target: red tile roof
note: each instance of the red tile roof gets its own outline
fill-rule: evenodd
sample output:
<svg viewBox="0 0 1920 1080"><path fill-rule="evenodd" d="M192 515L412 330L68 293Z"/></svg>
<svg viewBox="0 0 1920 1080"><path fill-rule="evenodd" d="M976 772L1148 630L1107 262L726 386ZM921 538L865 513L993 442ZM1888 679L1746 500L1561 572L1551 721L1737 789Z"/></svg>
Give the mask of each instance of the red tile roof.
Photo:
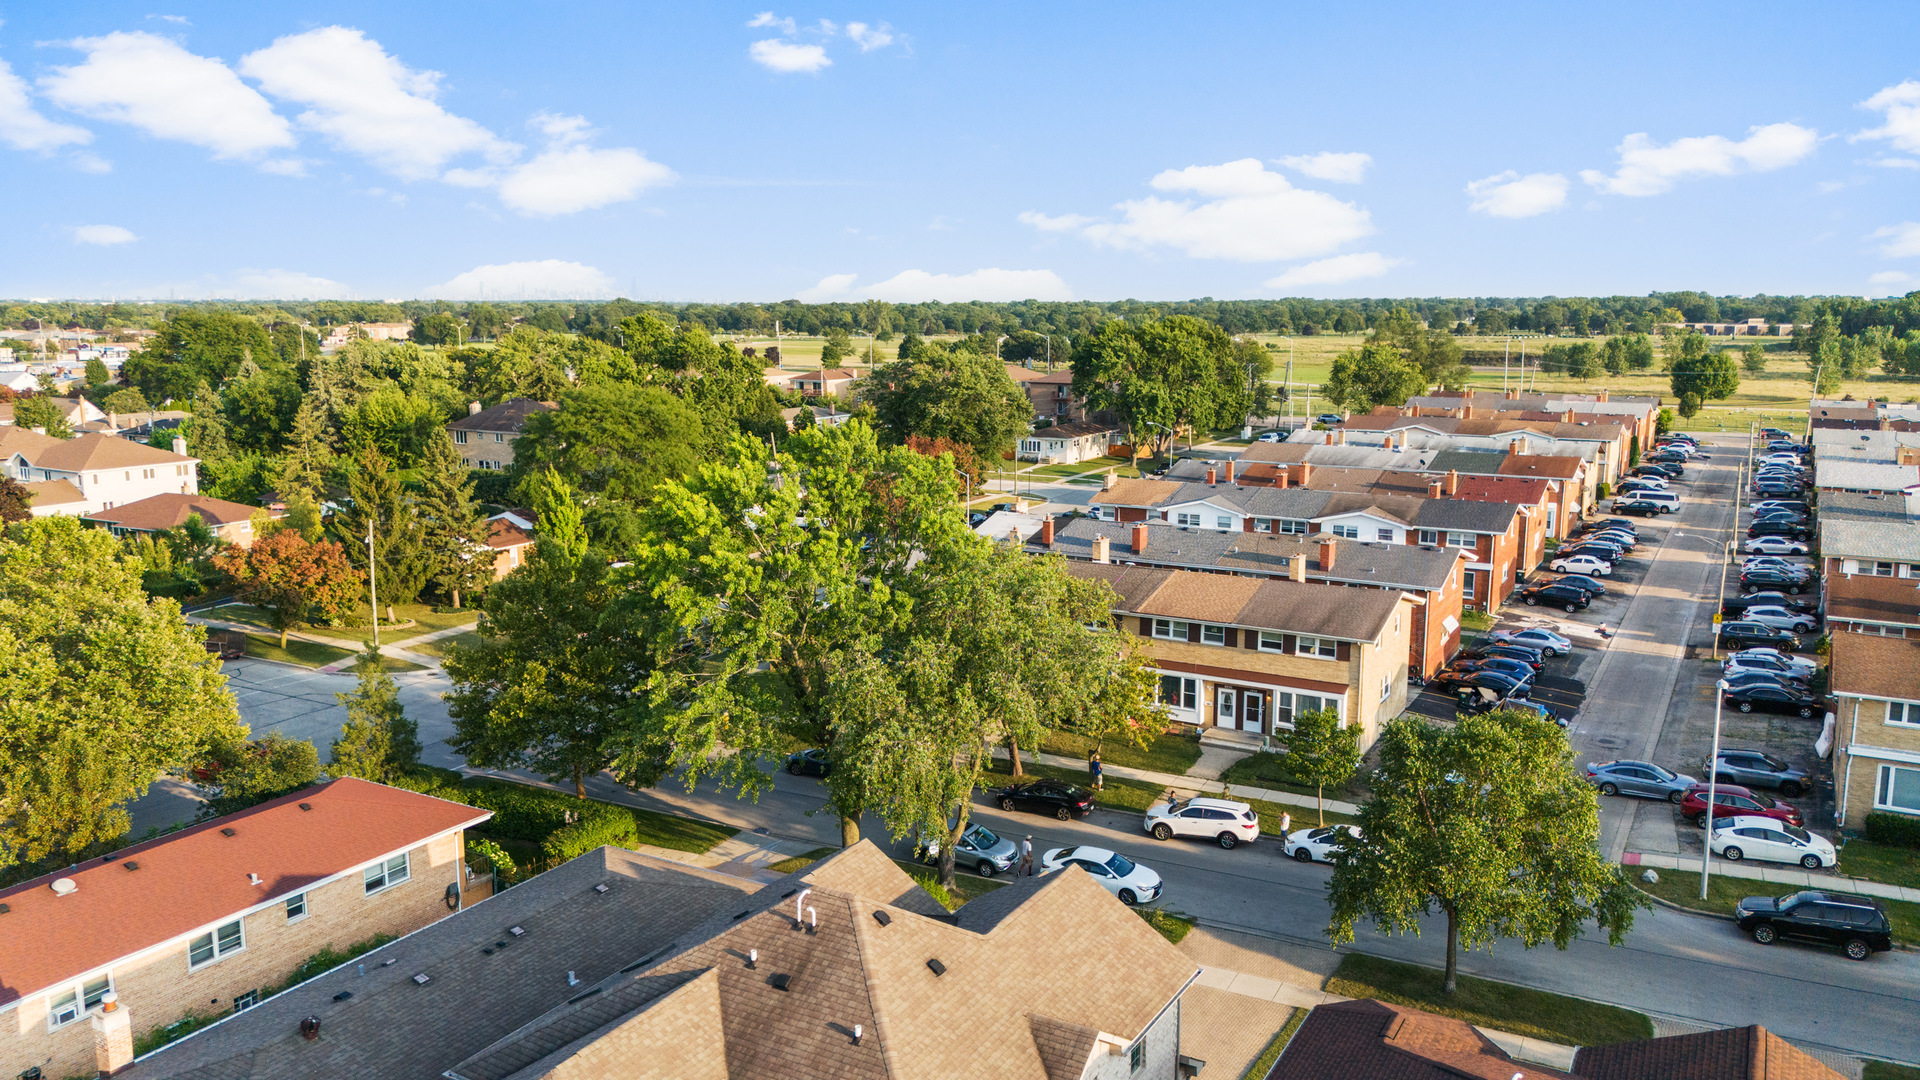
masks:
<svg viewBox="0 0 1920 1080"><path fill-rule="evenodd" d="M150 948L455 829L471 827L492 816L488 811L354 778L341 778L26 882L0 892L9 910L0 916L0 1006ZM50 885L63 877L78 887L65 896L55 894ZM263 884L251 885L248 874L257 874Z"/></svg>

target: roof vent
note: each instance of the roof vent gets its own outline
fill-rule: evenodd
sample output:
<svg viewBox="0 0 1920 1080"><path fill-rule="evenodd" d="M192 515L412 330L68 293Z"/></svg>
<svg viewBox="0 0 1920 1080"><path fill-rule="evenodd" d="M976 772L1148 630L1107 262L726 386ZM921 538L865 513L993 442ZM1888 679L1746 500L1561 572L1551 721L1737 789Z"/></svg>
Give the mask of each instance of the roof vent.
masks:
<svg viewBox="0 0 1920 1080"><path fill-rule="evenodd" d="M223 836L232 837L236 835L236 831L230 827L224 827L219 831Z"/></svg>
<svg viewBox="0 0 1920 1080"><path fill-rule="evenodd" d="M333 1000L337 1002L349 1000L353 997L353 991L347 990L334 995Z"/></svg>
<svg viewBox="0 0 1920 1080"><path fill-rule="evenodd" d="M136 861L130 860L124 863L124 868L129 871L134 871L139 869L139 863Z"/></svg>
<svg viewBox="0 0 1920 1080"><path fill-rule="evenodd" d="M892 920L889 913L883 910L874 910L873 915L874 919L882 926L889 926Z"/></svg>
<svg viewBox="0 0 1920 1080"><path fill-rule="evenodd" d="M947 968L939 959L935 958L927 960L927 967L938 977L945 974Z"/></svg>
<svg viewBox="0 0 1920 1080"><path fill-rule="evenodd" d="M250 884L258 886L258 885L262 884L262 880L257 873L249 873L248 875Z"/></svg>
<svg viewBox="0 0 1920 1080"><path fill-rule="evenodd" d="M524 935L526 931L520 926L514 926L509 928L509 933L516 937Z"/></svg>
<svg viewBox="0 0 1920 1080"><path fill-rule="evenodd" d="M791 975L782 973L770 976L768 980L768 984L778 991L787 992L790 988Z"/></svg>
<svg viewBox="0 0 1920 1080"><path fill-rule="evenodd" d="M599 894L605 894L608 890L608 886L604 883L600 883L593 886L593 891Z"/></svg>
<svg viewBox="0 0 1920 1080"><path fill-rule="evenodd" d="M5 914L10 912L10 905L4 903L0 903L0 914Z"/></svg>
<svg viewBox="0 0 1920 1080"><path fill-rule="evenodd" d="M55 894L61 896L69 895L77 891L77 884L70 878L63 877L53 881L50 887Z"/></svg>
<svg viewBox="0 0 1920 1080"><path fill-rule="evenodd" d="M430 981L430 977L424 973L416 973L411 978L416 984L425 985Z"/></svg>
<svg viewBox="0 0 1920 1080"><path fill-rule="evenodd" d="M306 802L302 802L298 804L299 809L303 811L311 811L312 807L310 803Z"/></svg>

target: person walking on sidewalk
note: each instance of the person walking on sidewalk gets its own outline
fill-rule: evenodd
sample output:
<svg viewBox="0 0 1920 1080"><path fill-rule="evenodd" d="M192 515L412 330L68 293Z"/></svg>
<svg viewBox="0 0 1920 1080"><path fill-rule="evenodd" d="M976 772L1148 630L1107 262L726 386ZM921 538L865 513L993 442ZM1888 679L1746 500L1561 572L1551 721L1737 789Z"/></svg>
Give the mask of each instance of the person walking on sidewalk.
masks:
<svg viewBox="0 0 1920 1080"><path fill-rule="evenodd" d="M1088 760L1088 767L1091 787L1097 791L1103 788L1103 768L1098 751L1096 750L1090 753Z"/></svg>
<svg viewBox="0 0 1920 1080"><path fill-rule="evenodd" d="M1019 876L1032 876L1034 871L1032 835L1027 835L1020 844L1020 867Z"/></svg>

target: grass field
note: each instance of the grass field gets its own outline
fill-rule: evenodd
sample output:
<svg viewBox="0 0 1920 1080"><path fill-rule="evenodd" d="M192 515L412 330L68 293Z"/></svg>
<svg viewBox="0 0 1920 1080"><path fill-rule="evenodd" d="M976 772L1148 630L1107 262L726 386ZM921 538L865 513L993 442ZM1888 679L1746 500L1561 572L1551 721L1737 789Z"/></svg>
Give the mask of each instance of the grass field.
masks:
<svg viewBox="0 0 1920 1080"><path fill-rule="evenodd" d="M1327 992L1355 998L1369 998L1420 1009L1502 1031L1566 1045L1592 1046L1653 1037L1652 1020L1642 1013L1462 974L1458 975L1455 995L1442 993L1443 971L1349 952L1326 985Z"/></svg>
<svg viewBox="0 0 1920 1080"><path fill-rule="evenodd" d="M786 874L800 870L825 857L841 849L830 847L819 847L802 854L784 859L769 865L767 869L775 873Z"/></svg>
<svg viewBox="0 0 1920 1080"><path fill-rule="evenodd" d="M1850 839L1840 851L1840 871L1848 876L1911 888L1920 888L1920 850L1909 848L1878 844L1862 839Z"/></svg>
<svg viewBox="0 0 1920 1080"><path fill-rule="evenodd" d="M448 645L470 646L476 644L480 639L480 635L472 630L448 637L406 646L409 650L444 660L448 654Z"/></svg>
<svg viewBox="0 0 1920 1080"><path fill-rule="evenodd" d="M1201 753L1198 740L1174 735L1163 734L1154 737L1145 749L1111 739L1105 741L1101 748L1102 760L1106 765L1183 775L1198 761ZM1093 740L1071 732L1059 731L1049 736L1043 747L1044 752L1085 760L1093 745Z"/></svg>
<svg viewBox="0 0 1920 1080"><path fill-rule="evenodd" d="M380 640L383 645L401 644L411 638L446 629L476 624L479 613L477 609L467 608L457 611L436 611L431 605L417 604L393 604L396 618L403 622L411 621L413 625L390 629L383 626ZM361 605L349 619L352 625L334 626L299 623L293 629L310 634L363 645L372 638L368 607ZM223 606L206 614L212 617L271 629L269 612L251 605L235 604Z"/></svg>
<svg viewBox="0 0 1920 1080"><path fill-rule="evenodd" d="M1700 900L1700 876L1698 872L1674 870L1658 870L1660 880L1655 884L1641 880L1642 867L1623 867L1635 887L1670 903L1694 910L1729 916L1736 901L1748 896L1780 896L1795 891L1786 886L1770 884L1759 880L1716 874L1710 878L1708 899ZM1920 942L1920 904L1881 900L1887 910L1895 940L1901 942Z"/></svg>
<svg viewBox="0 0 1920 1080"><path fill-rule="evenodd" d="M652 846L693 853L704 853L716 845L734 836L739 829L709 821L681 817L633 807L622 806L634 817L639 842Z"/></svg>
<svg viewBox="0 0 1920 1080"><path fill-rule="evenodd" d="M954 889L949 890L939 884L937 868L900 860L894 860L901 870L951 912L972 899L1005 886L1006 882L983 878L976 875L956 872Z"/></svg>
<svg viewBox="0 0 1920 1080"><path fill-rule="evenodd" d="M260 634L248 633L246 637L246 653L248 657L317 668L355 657L361 650L290 638L285 649L279 647L277 633ZM425 670L422 665L386 656L381 656L382 668L391 673Z"/></svg>

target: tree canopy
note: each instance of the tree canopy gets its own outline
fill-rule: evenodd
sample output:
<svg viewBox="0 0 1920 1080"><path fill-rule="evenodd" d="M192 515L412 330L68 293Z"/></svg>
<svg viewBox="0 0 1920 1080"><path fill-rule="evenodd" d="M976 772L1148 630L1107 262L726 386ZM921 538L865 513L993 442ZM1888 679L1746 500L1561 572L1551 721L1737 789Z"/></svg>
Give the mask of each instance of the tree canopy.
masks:
<svg viewBox="0 0 1920 1080"><path fill-rule="evenodd" d="M1241 424L1249 411L1250 398L1245 371L1236 364L1234 342L1222 328L1189 316L1177 315L1142 323L1109 322L1076 342L1072 355L1073 393L1084 397L1093 410L1113 410L1126 426L1135 445L1151 445L1157 450L1171 444L1175 430L1202 432Z"/></svg>
<svg viewBox="0 0 1920 1080"><path fill-rule="evenodd" d="M996 461L1030 430L1033 412L1029 398L1008 375L1002 363L968 349L949 348L938 344L921 344L912 357L880 366L863 385L862 400L873 406L877 419L892 441L905 444L910 438L945 439L967 446L979 457Z"/></svg>
<svg viewBox="0 0 1920 1080"><path fill-rule="evenodd" d="M1334 359L1328 380L1322 386L1322 392L1329 400L1353 413L1365 413L1380 405L1398 405L1427 388L1426 377L1419 368L1404 358L1396 348L1384 342L1368 341L1358 349L1346 351Z"/></svg>
<svg viewBox="0 0 1920 1080"><path fill-rule="evenodd" d="M587 501L605 499L632 506L644 504L657 484L691 474L707 447L704 424L687 404L666 390L623 382L601 382L577 387L560 396L559 409L533 413L515 444L514 482L521 485L551 469Z"/></svg>
<svg viewBox="0 0 1920 1080"><path fill-rule="evenodd" d="M123 380L141 390L150 401L186 400L202 382L219 387L236 372L244 359L264 360L274 354L273 344L263 324L242 314L181 308L175 309L143 348L130 355L123 368Z"/></svg>

